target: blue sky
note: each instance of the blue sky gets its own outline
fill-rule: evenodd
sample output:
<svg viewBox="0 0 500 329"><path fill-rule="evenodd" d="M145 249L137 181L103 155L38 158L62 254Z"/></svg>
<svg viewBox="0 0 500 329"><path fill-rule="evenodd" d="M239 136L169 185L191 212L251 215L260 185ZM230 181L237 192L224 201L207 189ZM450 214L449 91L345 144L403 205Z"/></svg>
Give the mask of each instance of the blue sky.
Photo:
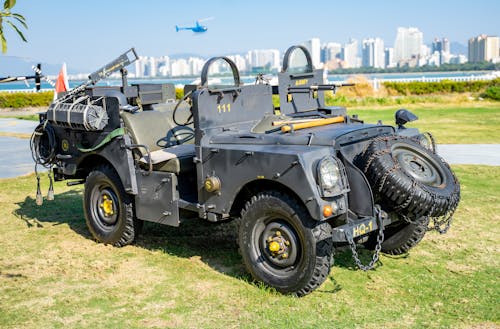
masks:
<svg viewBox="0 0 500 329"><path fill-rule="evenodd" d="M59 0L18 0L13 11L25 16L30 29L26 33L29 43L24 43L11 32L7 32L9 49L6 55L23 57L54 64L65 62L71 67L87 70L95 69L133 46L141 56L158 56L185 53L192 53L208 56L245 52L250 49L274 48L284 51L289 45L300 43L313 37L319 37L323 43L329 41L344 43L350 38L382 37L388 46L392 46L398 26L416 26L423 32L425 42L430 43L435 36L443 37L465 44L470 37L483 33L494 35L500 35L500 0L453 1L445 0L325 1L269 1L253 0L241 1L177 0L173 1L147 0L81 0L77 1ZM175 24L186 25L193 24L195 20L207 17L215 18L205 22L209 30L206 34L196 35L189 31L175 32Z"/></svg>

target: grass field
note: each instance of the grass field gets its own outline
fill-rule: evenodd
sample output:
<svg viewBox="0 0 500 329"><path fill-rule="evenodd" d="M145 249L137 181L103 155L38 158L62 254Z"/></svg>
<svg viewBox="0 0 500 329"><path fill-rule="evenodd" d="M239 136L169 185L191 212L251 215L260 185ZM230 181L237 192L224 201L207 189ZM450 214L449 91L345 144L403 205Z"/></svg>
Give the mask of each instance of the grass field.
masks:
<svg viewBox="0 0 500 329"><path fill-rule="evenodd" d="M450 232L444 236L431 231L410 254L399 257L382 256L375 270L365 272L355 269L348 250L339 250L330 277L318 290L303 298L284 296L251 281L243 269L237 249L233 224L213 225L193 221L178 229L147 223L141 236L135 245L119 248L99 244L93 241L84 223L80 187L70 187L56 183L56 200L37 207L34 202L35 178L31 176L0 180L0 328L211 328L445 328L500 328L500 262L498 241L500 217L500 167L454 166L462 187L462 199ZM365 262L370 256L369 252L361 252Z"/></svg>
<svg viewBox="0 0 500 329"><path fill-rule="evenodd" d="M495 103L484 106L479 103L474 104L428 105L419 104L404 106L419 117L417 121L407 124L406 127L416 127L421 131L429 131L435 136L438 143L451 144L479 144L500 143L500 103L496 104ZM349 115L358 114L360 119L364 120L369 123L375 123L379 120L386 124L395 125L394 112L401 107L391 106L376 107L368 106L361 107L356 107L348 108Z"/></svg>

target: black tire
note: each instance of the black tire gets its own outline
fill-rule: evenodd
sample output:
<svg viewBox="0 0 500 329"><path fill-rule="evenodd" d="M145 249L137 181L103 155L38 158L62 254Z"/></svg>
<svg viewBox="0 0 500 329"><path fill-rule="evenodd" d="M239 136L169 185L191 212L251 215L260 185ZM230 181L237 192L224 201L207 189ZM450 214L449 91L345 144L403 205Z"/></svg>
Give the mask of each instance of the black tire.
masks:
<svg viewBox="0 0 500 329"><path fill-rule="evenodd" d="M397 222L385 228L384 233L385 238L381 246L381 251L384 253L394 255L399 255L408 253L410 249L416 246L423 238L427 230L429 222L429 217L420 217L410 223L403 220ZM374 250L376 243L376 234L373 234L365 244L366 249Z"/></svg>
<svg viewBox="0 0 500 329"><path fill-rule="evenodd" d="M443 159L409 138L398 136L387 137L374 139L357 161L358 165L364 172L373 189L373 193L386 211L395 211L401 215L413 218L417 218L425 216L436 217L443 216L455 210L460 198L460 187L457 179L447 163Z"/></svg>
<svg viewBox="0 0 500 329"><path fill-rule="evenodd" d="M323 283L329 274L333 250L332 229L329 223L316 221L312 219L306 209L295 200L288 196L279 192L271 191L261 193L251 198L242 210L238 241L244 264L253 277L269 286L273 287L280 292L303 296L313 291ZM280 249L276 250L277 245Z"/></svg>
<svg viewBox="0 0 500 329"><path fill-rule="evenodd" d="M84 196L84 211L86 222L90 232L97 241L119 247L127 245L133 242L136 236L142 227L142 221L134 220L134 211L133 200L125 191L119 177L112 167L105 165L96 168L88 175L85 183Z"/></svg>

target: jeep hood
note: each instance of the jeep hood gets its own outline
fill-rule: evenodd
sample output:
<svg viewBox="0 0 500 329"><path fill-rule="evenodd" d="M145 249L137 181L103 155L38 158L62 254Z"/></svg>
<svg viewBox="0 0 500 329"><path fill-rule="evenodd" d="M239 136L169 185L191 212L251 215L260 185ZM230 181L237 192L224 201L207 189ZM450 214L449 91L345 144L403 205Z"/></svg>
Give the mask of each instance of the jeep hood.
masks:
<svg viewBox="0 0 500 329"><path fill-rule="evenodd" d="M237 131L229 130L211 137L210 144L237 144L282 145L290 145L341 146L362 141L382 135L389 135L394 134L393 126L366 124L350 124L335 124L299 130L293 132L285 133L279 131L268 133L255 133L247 131Z"/></svg>

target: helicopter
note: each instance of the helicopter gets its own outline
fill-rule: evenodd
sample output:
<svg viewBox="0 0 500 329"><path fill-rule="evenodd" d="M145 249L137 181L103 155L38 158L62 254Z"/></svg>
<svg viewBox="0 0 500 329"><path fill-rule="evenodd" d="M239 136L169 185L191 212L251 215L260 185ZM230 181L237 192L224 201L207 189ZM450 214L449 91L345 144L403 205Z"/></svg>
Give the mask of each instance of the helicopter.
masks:
<svg viewBox="0 0 500 329"><path fill-rule="evenodd" d="M176 30L176 32L178 32L182 30L190 30L194 32L195 33L203 33L207 32L208 28L207 26L200 24L200 22L201 22L213 19L213 17L208 18L202 19L196 21L195 26L192 26L180 27L177 25L175 26Z"/></svg>

